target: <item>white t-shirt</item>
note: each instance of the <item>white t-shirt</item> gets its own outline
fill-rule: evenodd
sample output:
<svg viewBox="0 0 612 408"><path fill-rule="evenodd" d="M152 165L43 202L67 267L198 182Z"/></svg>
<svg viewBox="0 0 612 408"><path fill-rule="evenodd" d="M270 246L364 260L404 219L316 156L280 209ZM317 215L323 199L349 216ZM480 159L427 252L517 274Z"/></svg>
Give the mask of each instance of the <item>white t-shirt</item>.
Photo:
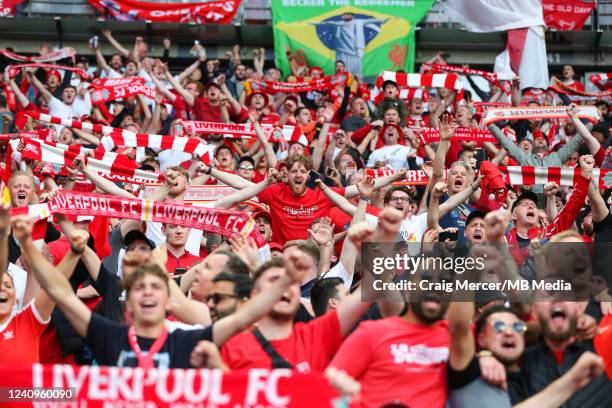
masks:
<svg viewBox="0 0 612 408"><path fill-rule="evenodd" d="M68 105L53 96L48 104L49 110L49 114L52 116L56 116L69 119L76 118L80 119L84 115L90 116L92 107L91 101L89 98L89 94L87 94L85 99L79 96L76 97L71 105ZM57 133L61 132L63 125L54 125L55 129Z"/></svg>
<svg viewBox="0 0 612 408"><path fill-rule="evenodd" d="M378 161L386 163L387 167L394 170L398 170L408 167L407 157L409 153L414 152L413 148L405 145L398 144L390 146L387 146L374 150L369 157L367 164L367 167L374 167ZM417 164L422 164L422 159L417 156Z"/></svg>
<svg viewBox="0 0 612 408"><path fill-rule="evenodd" d="M421 242L423 236L427 229L427 212L425 212L420 214L412 216L402 221L400 229L400 237L398 237L398 242L402 239L407 242ZM378 217L366 213L365 217L367 222L374 226L376 226L378 222Z"/></svg>
<svg viewBox="0 0 612 408"><path fill-rule="evenodd" d="M342 262L338 262L335 266L330 269L327 273L322 276L323 279L332 278L338 278L342 279L344 284L347 289L351 288L353 277L353 273L348 271L345 267Z"/></svg>

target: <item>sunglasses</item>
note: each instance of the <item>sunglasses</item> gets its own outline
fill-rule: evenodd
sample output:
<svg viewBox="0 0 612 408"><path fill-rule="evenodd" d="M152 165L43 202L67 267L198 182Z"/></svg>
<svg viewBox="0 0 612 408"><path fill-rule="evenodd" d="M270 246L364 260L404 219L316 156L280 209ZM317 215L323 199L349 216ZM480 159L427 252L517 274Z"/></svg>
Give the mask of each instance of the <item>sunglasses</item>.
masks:
<svg viewBox="0 0 612 408"><path fill-rule="evenodd" d="M206 298L206 303L211 303L216 305L217 304L226 299L231 298L238 298L238 296L232 294L214 293L213 294L209 294Z"/></svg>
<svg viewBox="0 0 612 408"><path fill-rule="evenodd" d="M513 331L517 333L522 335L523 334L527 331L527 327L525 323L521 321L517 321L517 322L512 323L511 327ZM502 333L506 331L508 327L508 323L501 321L495 321L493 324L493 328L494 332L498 333Z"/></svg>
<svg viewBox="0 0 612 408"><path fill-rule="evenodd" d="M254 170L254 166L246 165L247 166L242 165L238 167L240 168L239 169L247 171L252 170Z"/></svg>

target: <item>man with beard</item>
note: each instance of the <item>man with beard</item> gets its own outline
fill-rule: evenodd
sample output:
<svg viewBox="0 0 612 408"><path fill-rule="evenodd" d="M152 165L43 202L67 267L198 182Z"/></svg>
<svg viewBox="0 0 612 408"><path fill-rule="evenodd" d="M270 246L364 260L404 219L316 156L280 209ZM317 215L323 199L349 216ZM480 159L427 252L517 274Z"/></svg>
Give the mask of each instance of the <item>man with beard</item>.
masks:
<svg viewBox="0 0 612 408"><path fill-rule="evenodd" d="M233 314L239 308L249 299L252 288L252 283L250 277L246 275L226 272L222 272L213 278L213 284L210 293L206 298L210 313L211 318L214 323L217 320Z"/></svg>
<svg viewBox="0 0 612 408"><path fill-rule="evenodd" d="M583 314L584 304L578 302L542 301L534 303L533 310L542 328L542 336L538 343L526 350L523 356L521 374L529 378L530 392L536 393L542 390L573 367L583 354L594 351L592 340L580 341L577 337L577 324L579 317ZM605 375L600 375L582 389L576 392L569 400L566 406L571 407L607 407L612 406L612 384Z"/></svg>
<svg viewBox="0 0 612 408"><path fill-rule="evenodd" d="M307 230L315 219L327 216L335 204L328 199L320 189L313 190L308 188L306 184L310 177L309 173L312 168L312 160L309 156L295 155L288 158L286 164L288 171L288 184L278 183L270 185L257 195L259 202L270 206L270 213L274 221L272 228L272 240L282 245L288 241L293 240L308 239ZM255 185L240 177L214 169L210 167L204 172L237 189L242 189ZM400 180L406 175L402 172L378 179L375 183L375 189L383 187L396 180ZM345 188L333 188L332 190L348 198L355 196L359 193L356 186L350 186Z"/></svg>
<svg viewBox="0 0 612 408"><path fill-rule="evenodd" d="M329 366L344 371L361 383L361 404L366 407L379 407L391 402L417 407L441 408L445 406L447 397L447 380L449 363L456 371L463 371L469 363L469 346L472 334L469 328L469 321L473 313L473 302L452 302L449 307L450 293L428 285L453 282L453 271L434 267L418 269L410 281L418 288L409 292L409 309L403 316L388 317L380 320L362 322L340 348ZM429 254L425 259L433 260L440 255ZM448 315L448 321L442 319Z"/></svg>
<svg viewBox="0 0 612 408"><path fill-rule="evenodd" d="M532 391L529 377L525 371L521 371L521 361L525 348L525 334L527 326L514 309L501 305L495 305L484 311L476 321L476 342L482 351L478 354L480 358L490 358L491 355L503 364L507 378L507 390L485 382L480 376L491 373L481 372L480 366L474 361L473 366L466 374L463 387L451 392L449 400L450 408L494 407L499 408L514 406L527 407L550 408L562 406L577 391L590 382L597 379L601 382L601 375L603 368L601 359L590 351L586 351L572 365L568 364L566 369L559 369L559 378L536 394Z"/></svg>

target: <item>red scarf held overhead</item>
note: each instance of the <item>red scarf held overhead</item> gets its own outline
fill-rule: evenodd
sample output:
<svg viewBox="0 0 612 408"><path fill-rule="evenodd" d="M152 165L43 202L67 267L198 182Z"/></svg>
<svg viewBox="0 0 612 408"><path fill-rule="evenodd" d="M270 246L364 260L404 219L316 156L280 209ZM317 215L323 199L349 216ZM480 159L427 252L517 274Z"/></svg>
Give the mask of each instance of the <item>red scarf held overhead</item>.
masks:
<svg viewBox="0 0 612 408"><path fill-rule="evenodd" d="M8 74L10 78L15 78L22 69L30 67L45 68L45 69L70 71L75 73L81 77L81 79L86 80L90 79L91 77L87 72L79 68L72 67L59 65L50 64L42 63L27 63L25 64L9 65L6 69Z"/></svg>
<svg viewBox="0 0 612 408"><path fill-rule="evenodd" d="M490 131L486 129L457 128L452 137L452 141L466 141L489 142L496 143L497 141ZM435 128L421 128L419 135L422 143L427 144L440 141L439 129Z"/></svg>
<svg viewBox="0 0 612 408"><path fill-rule="evenodd" d="M604 86L598 86L603 92L587 92L578 90L572 87L567 85L554 77L552 83L549 88L557 92L565 94L569 96L578 96L588 98L603 98L612 96L612 88L604 89Z"/></svg>
<svg viewBox="0 0 612 408"><path fill-rule="evenodd" d="M11 210L11 215L27 215L36 219L44 219L55 213L71 215L99 215L121 219L132 219L180 225L230 237L236 234L253 238L259 247L267 245L258 230L254 228L255 223L246 213L235 211L204 207L184 205L131 198L125 198L106 195L68 192L62 191L49 202Z"/></svg>
<svg viewBox="0 0 612 408"><path fill-rule="evenodd" d="M265 80L247 80L245 83L245 91L247 96L255 92L261 92L270 94L281 93L297 93L321 90L326 90L338 86L343 86L350 82L350 77L348 73L342 72L337 74L332 75L321 78L313 79L307 82L277 82Z"/></svg>
<svg viewBox="0 0 612 408"><path fill-rule="evenodd" d="M70 47L65 47L59 50L50 52L43 56L26 56L20 55L6 49L0 50L0 56L2 56L15 61L26 62L33 62L42 63L53 62L61 60L70 57L74 61L76 54L74 48Z"/></svg>
<svg viewBox="0 0 612 408"><path fill-rule="evenodd" d="M91 95L92 104L101 104L106 102L126 98L134 95L141 94L149 98L155 98L157 91L153 88L145 86L144 82L144 78L138 77L134 78L107 78L94 80L91 85L94 90Z"/></svg>

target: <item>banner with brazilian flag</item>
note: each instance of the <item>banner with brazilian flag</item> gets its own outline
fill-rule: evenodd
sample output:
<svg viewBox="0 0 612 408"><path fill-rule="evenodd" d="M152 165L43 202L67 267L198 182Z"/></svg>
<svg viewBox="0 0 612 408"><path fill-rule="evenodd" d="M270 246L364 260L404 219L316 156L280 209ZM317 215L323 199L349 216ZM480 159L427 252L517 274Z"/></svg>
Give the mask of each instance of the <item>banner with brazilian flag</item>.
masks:
<svg viewBox="0 0 612 408"><path fill-rule="evenodd" d="M369 80L374 79L381 71L402 69L410 72L414 70L415 44L414 28L430 9L436 0L272 0L272 8L276 65L286 75L290 73L290 63L286 53L290 51L299 65L320 66L327 75L334 73L336 60L342 60L345 64L346 70L362 79Z"/></svg>

